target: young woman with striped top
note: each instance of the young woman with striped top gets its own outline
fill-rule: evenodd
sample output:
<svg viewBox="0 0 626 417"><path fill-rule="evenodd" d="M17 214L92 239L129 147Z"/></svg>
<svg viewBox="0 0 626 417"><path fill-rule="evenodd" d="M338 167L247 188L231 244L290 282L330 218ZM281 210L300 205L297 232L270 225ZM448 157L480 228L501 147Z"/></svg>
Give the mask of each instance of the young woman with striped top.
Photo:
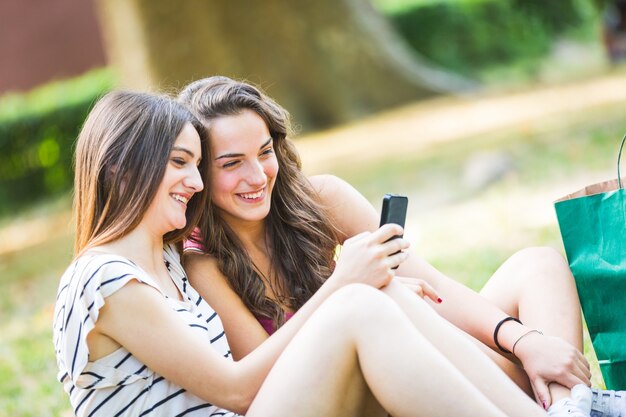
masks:
<svg viewBox="0 0 626 417"><path fill-rule="evenodd" d="M421 298L392 282L392 268L406 258L406 240L387 240L403 231L392 224L347 241L333 273L313 301L304 306L279 335L239 361L233 361L219 316L189 285L174 245L189 234L207 200L207 142L200 125L191 114L168 98L139 93L113 92L101 99L88 116L77 142L75 170L76 257L61 279L55 309L53 328L59 375L77 416L228 416L244 413L248 416L346 416L375 415L382 407L395 416L506 416L482 393L494 380L520 410L512 416L541 416L544 412L529 400L461 334L436 316ZM426 338L425 333L451 346L471 366L458 368ZM428 286L424 287L428 297L438 297ZM475 364L484 378L471 370Z"/></svg>

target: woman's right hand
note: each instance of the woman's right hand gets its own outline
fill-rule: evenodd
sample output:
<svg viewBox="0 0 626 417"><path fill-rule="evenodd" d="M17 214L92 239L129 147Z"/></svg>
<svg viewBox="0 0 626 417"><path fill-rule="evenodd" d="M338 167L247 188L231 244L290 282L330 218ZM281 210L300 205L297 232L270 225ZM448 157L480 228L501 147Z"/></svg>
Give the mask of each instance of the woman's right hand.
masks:
<svg viewBox="0 0 626 417"><path fill-rule="evenodd" d="M334 272L329 279L340 285L346 285L352 283L364 283L379 288L386 286L395 275L392 268L397 266L409 256L404 250L409 247L409 242L402 238L390 239L395 236L403 235L403 229L397 224L387 224L372 232L363 232L345 241L335 268Z"/></svg>

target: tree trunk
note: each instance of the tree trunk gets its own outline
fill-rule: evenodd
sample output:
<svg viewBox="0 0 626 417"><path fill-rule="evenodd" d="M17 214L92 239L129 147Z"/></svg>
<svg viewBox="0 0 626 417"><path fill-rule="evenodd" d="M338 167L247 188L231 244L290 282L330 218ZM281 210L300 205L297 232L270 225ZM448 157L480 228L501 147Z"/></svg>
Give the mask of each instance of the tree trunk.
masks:
<svg viewBox="0 0 626 417"><path fill-rule="evenodd" d="M439 93L456 91L470 87L467 82L431 66L415 55L389 26L384 18L365 0L273 0L255 1L233 0L226 1L208 0L99 0L99 8L110 61L120 72L123 85L134 88L163 90L174 92L192 80L217 74L250 81L260 86L292 113L295 125L307 129L341 123L372 112Z"/></svg>

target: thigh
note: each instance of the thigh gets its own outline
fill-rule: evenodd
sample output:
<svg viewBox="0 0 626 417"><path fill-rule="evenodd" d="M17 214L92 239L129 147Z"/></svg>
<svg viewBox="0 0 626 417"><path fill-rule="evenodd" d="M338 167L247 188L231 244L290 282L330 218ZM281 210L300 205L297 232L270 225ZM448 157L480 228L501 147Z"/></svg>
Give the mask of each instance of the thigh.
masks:
<svg viewBox="0 0 626 417"><path fill-rule="evenodd" d="M527 374L521 366L513 362L504 356L496 352L489 347L478 340L468 335L471 339L504 373L521 389L532 398L534 394Z"/></svg>
<svg viewBox="0 0 626 417"><path fill-rule="evenodd" d="M338 303L326 303L309 319L287 347L270 372L246 415L250 417L259 416L285 417L354 416L382 417L388 415L376 400L367 386L361 373L355 349L345 345L353 343L348 337L341 320L334 319L341 312L335 307Z"/></svg>
<svg viewBox="0 0 626 417"><path fill-rule="evenodd" d="M517 317L527 326L538 329L549 335L560 337L582 350L582 320L579 301L574 279L565 259L556 250L540 247L521 250L508 259L495 273L480 292L480 294L511 316Z"/></svg>
<svg viewBox="0 0 626 417"><path fill-rule="evenodd" d="M582 319L580 313L580 306L574 280L565 259L556 251L550 248L537 247L524 249L516 253L501 265L479 293L510 316L517 317L527 326L541 330L546 334L560 337L582 350ZM526 373L522 368L480 342L475 341L527 394L532 395L532 389Z"/></svg>

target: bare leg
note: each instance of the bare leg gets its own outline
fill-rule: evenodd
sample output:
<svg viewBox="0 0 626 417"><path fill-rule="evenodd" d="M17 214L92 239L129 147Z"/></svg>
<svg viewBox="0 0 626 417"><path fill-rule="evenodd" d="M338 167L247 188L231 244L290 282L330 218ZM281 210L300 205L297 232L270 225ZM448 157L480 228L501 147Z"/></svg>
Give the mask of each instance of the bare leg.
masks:
<svg viewBox="0 0 626 417"><path fill-rule="evenodd" d="M483 353L475 340L451 324L440 316L420 298L398 283L393 282L383 290L397 303L414 325L456 368L494 404L502 410L509 416L523 415L530 416L540 415L545 416L545 412L504 374L493 361Z"/></svg>
<svg viewBox="0 0 626 417"><path fill-rule="evenodd" d="M270 373L249 410L247 416L360 416L369 395L368 388L385 410L396 417L411 416L464 416L505 417L504 413L482 394L489 387L476 387L443 355L431 343L426 333L434 332L430 327L444 327L447 331L449 350L455 350L465 364L462 371L474 374L484 373L486 366L494 376L483 379L487 385L496 387L506 400L517 399L520 407L505 415L516 417L546 416L544 412L531 401L490 361L470 342L426 305L424 301L402 288L399 291L419 306L419 312L428 315L423 324L427 331L421 332L392 300L378 291L363 285L352 285L336 292L318 309L285 350ZM361 388L355 394L354 386Z"/></svg>
<svg viewBox="0 0 626 417"><path fill-rule="evenodd" d="M497 270L481 291L481 295L489 300L511 316L517 317L527 326L541 330L547 335L561 337L583 352L582 330L582 322L579 301L574 279L564 258L556 251L550 248L537 248L525 249L513 255ZM503 357L487 348L491 353L492 358L531 396L532 390L523 370ZM553 403L561 398L569 395L569 389L557 384L551 384L550 389Z"/></svg>

